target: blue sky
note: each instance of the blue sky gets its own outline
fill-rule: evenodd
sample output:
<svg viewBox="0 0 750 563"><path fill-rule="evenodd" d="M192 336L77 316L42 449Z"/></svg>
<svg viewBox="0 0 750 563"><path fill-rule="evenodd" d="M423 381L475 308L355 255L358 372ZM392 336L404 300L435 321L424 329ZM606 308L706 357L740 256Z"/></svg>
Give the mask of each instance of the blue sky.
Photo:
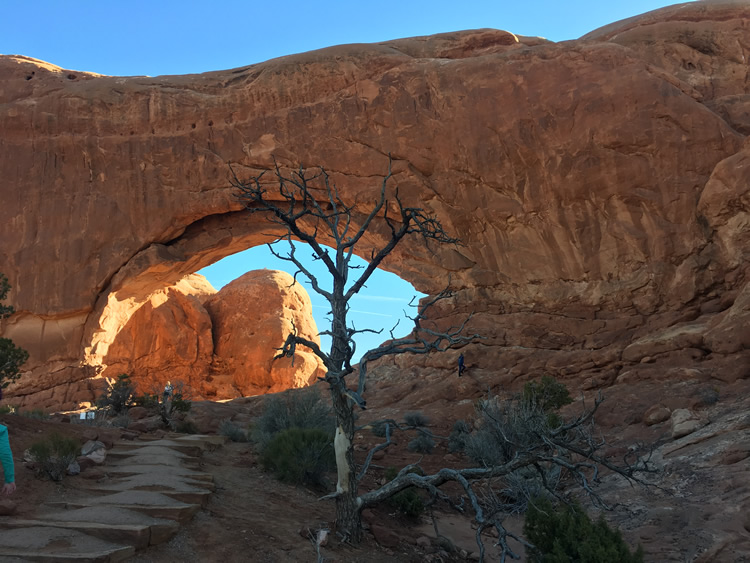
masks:
<svg viewBox="0 0 750 563"><path fill-rule="evenodd" d="M123 76L197 73L243 66L281 56L344 43L371 42L474 28L501 28L520 35L542 36L554 41L572 40L598 27L674 3L651 0L620 2L581 0L472 1L403 1L382 0L378 2L310 1L265 2L230 0L199 1L187 0L0 0L0 53L32 56L68 69ZM357 328L384 328L386 332L402 315L415 292L409 284L382 271L352 303L352 320ZM217 289L247 271L258 268L287 269L287 264L275 260L263 246L230 257L202 271ZM325 301L312 294L315 318L321 331L325 325ZM379 343L383 338L374 335L357 343L360 353Z"/></svg>

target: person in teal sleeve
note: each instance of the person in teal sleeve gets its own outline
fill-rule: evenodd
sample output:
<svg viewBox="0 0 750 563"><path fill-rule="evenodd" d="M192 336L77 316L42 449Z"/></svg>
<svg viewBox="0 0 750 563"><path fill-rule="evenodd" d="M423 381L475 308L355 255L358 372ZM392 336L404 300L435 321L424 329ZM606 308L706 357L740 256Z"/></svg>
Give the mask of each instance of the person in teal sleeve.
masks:
<svg viewBox="0 0 750 563"><path fill-rule="evenodd" d="M6 426L0 424L0 462L2 465L4 473L4 484L0 492L5 495L9 495L15 492L16 488L14 470L14 464L11 450L9 442L8 431Z"/></svg>

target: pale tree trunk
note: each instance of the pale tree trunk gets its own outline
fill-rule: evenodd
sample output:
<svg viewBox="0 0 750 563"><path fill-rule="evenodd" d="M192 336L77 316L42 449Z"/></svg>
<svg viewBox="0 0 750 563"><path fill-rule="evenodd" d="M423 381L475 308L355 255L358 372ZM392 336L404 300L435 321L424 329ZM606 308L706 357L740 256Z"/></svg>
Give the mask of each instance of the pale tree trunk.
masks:
<svg viewBox="0 0 750 563"><path fill-rule="evenodd" d="M332 388L331 392L337 427L334 442L338 476L336 495L336 529L351 542L356 543L362 539L361 511L358 499L358 487L352 442L354 435L354 425L353 408L348 397L338 389Z"/></svg>

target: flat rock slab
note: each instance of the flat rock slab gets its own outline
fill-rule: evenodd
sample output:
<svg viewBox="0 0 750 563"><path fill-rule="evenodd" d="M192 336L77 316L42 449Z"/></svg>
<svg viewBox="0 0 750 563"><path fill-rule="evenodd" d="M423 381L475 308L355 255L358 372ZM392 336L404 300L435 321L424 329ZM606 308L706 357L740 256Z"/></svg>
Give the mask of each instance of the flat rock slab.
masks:
<svg viewBox="0 0 750 563"><path fill-rule="evenodd" d="M199 471L187 468L180 465L140 464L126 463L126 460L120 460L119 464L107 467L107 474L114 475L131 476L141 474L156 474L167 473L201 483L201 486L209 488L205 483L214 483L214 479L212 474ZM213 491L213 485L210 487Z"/></svg>
<svg viewBox="0 0 750 563"><path fill-rule="evenodd" d="M213 482L192 480L190 477L162 471L153 471L155 472L140 473L118 478L102 483L91 484L90 488L98 490L120 491L135 490L148 490L153 487L166 488L177 491L192 492L204 494L215 489Z"/></svg>
<svg viewBox="0 0 750 563"><path fill-rule="evenodd" d="M115 506L96 506L75 509L71 509L42 514L36 517L38 522L45 522L37 525L46 525L73 528L116 543L122 543L113 536L108 536L108 529L113 528L120 530L119 534L132 534L138 544L127 541L138 549L142 548L142 535L146 536L146 545L155 545L170 540L179 530L179 524L172 520L152 517L144 513ZM0 522L0 527L17 527L18 520L13 518L2 518ZM103 532L98 530L97 525L104 528ZM86 524L97 524L88 528ZM141 528L146 532L135 532Z"/></svg>
<svg viewBox="0 0 750 563"><path fill-rule="evenodd" d="M115 494L57 503L50 503L50 506L59 506L65 508L80 508L102 506L111 506L135 510L156 518L164 518L184 523L190 520L200 508L198 504L182 502L159 492L147 491L127 491Z"/></svg>
<svg viewBox="0 0 750 563"><path fill-rule="evenodd" d="M65 563L72 562L92 562L111 563L123 561L135 554L135 547L128 545L119 545L73 530L42 526L33 526L20 528L0 530L0 562L19 560L24 561Z"/></svg>
<svg viewBox="0 0 750 563"><path fill-rule="evenodd" d="M160 444L153 442L146 445L121 443L116 445L113 449L108 452L108 457L145 456L154 456L159 455L166 456L170 456L184 460L196 460L202 451L195 446L187 445L180 445L171 441L172 446L166 443Z"/></svg>
<svg viewBox="0 0 750 563"><path fill-rule="evenodd" d="M227 436L219 435L207 435L195 434L193 435L185 435L174 438L175 441L186 444L197 445L203 449L213 450L225 444L228 440Z"/></svg>
<svg viewBox="0 0 750 563"><path fill-rule="evenodd" d="M198 467L198 460L194 458L190 458L179 452L168 450L161 452L151 452L131 454L109 455L106 463L108 467L135 466L165 466L176 467L189 466Z"/></svg>

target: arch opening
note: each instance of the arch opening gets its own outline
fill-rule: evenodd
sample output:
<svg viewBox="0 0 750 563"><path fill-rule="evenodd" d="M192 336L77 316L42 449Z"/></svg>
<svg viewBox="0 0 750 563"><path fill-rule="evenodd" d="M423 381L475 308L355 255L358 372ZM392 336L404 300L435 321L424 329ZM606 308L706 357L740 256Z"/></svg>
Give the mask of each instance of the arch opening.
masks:
<svg viewBox="0 0 750 563"><path fill-rule="evenodd" d="M295 267L291 263L272 259L265 245L278 237L266 221L248 220L249 214L241 212L205 218L187 228L176 240L166 244L152 244L133 257L112 279L108 290L100 296L96 309L89 318L83 342L85 366L96 369L99 377L111 378L129 372L139 386L139 392L154 392L168 379L184 379L197 398L224 399L278 391L291 387L301 387L323 374L322 363L312 352L295 358L293 367L290 360L279 360L267 366L284 339L265 346L271 356L246 360L241 368L215 353L231 337L218 335L212 309L217 309L214 292L239 274L259 268L283 269L294 274ZM403 314L413 296L415 304L424 294L394 273L378 270L365 289L351 301L350 318L357 329L383 330L379 335L365 333L356 339L356 362L364 352L391 338L390 331L401 317L394 336L405 336L411 329L411 324ZM326 329L327 301L306 286L304 275L297 278L311 300L312 317L321 331ZM254 378L236 375L252 363L266 365L269 375ZM219 287L209 288L195 274L204 274ZM227 274L222 259L235 264L234 273ZM404 271L421 271L412 261ZM276 285L292 287L292 276L287 274L289 280ZM305 252L306 244L296 243L297 253ZM327 352L331 344L324 337L321 347ZM247 328L235 327L230 332L247 332ZM284 338L291 328L290 321L284 329ZM359 253L367 253L370 249L362 246Z"/></svg>

